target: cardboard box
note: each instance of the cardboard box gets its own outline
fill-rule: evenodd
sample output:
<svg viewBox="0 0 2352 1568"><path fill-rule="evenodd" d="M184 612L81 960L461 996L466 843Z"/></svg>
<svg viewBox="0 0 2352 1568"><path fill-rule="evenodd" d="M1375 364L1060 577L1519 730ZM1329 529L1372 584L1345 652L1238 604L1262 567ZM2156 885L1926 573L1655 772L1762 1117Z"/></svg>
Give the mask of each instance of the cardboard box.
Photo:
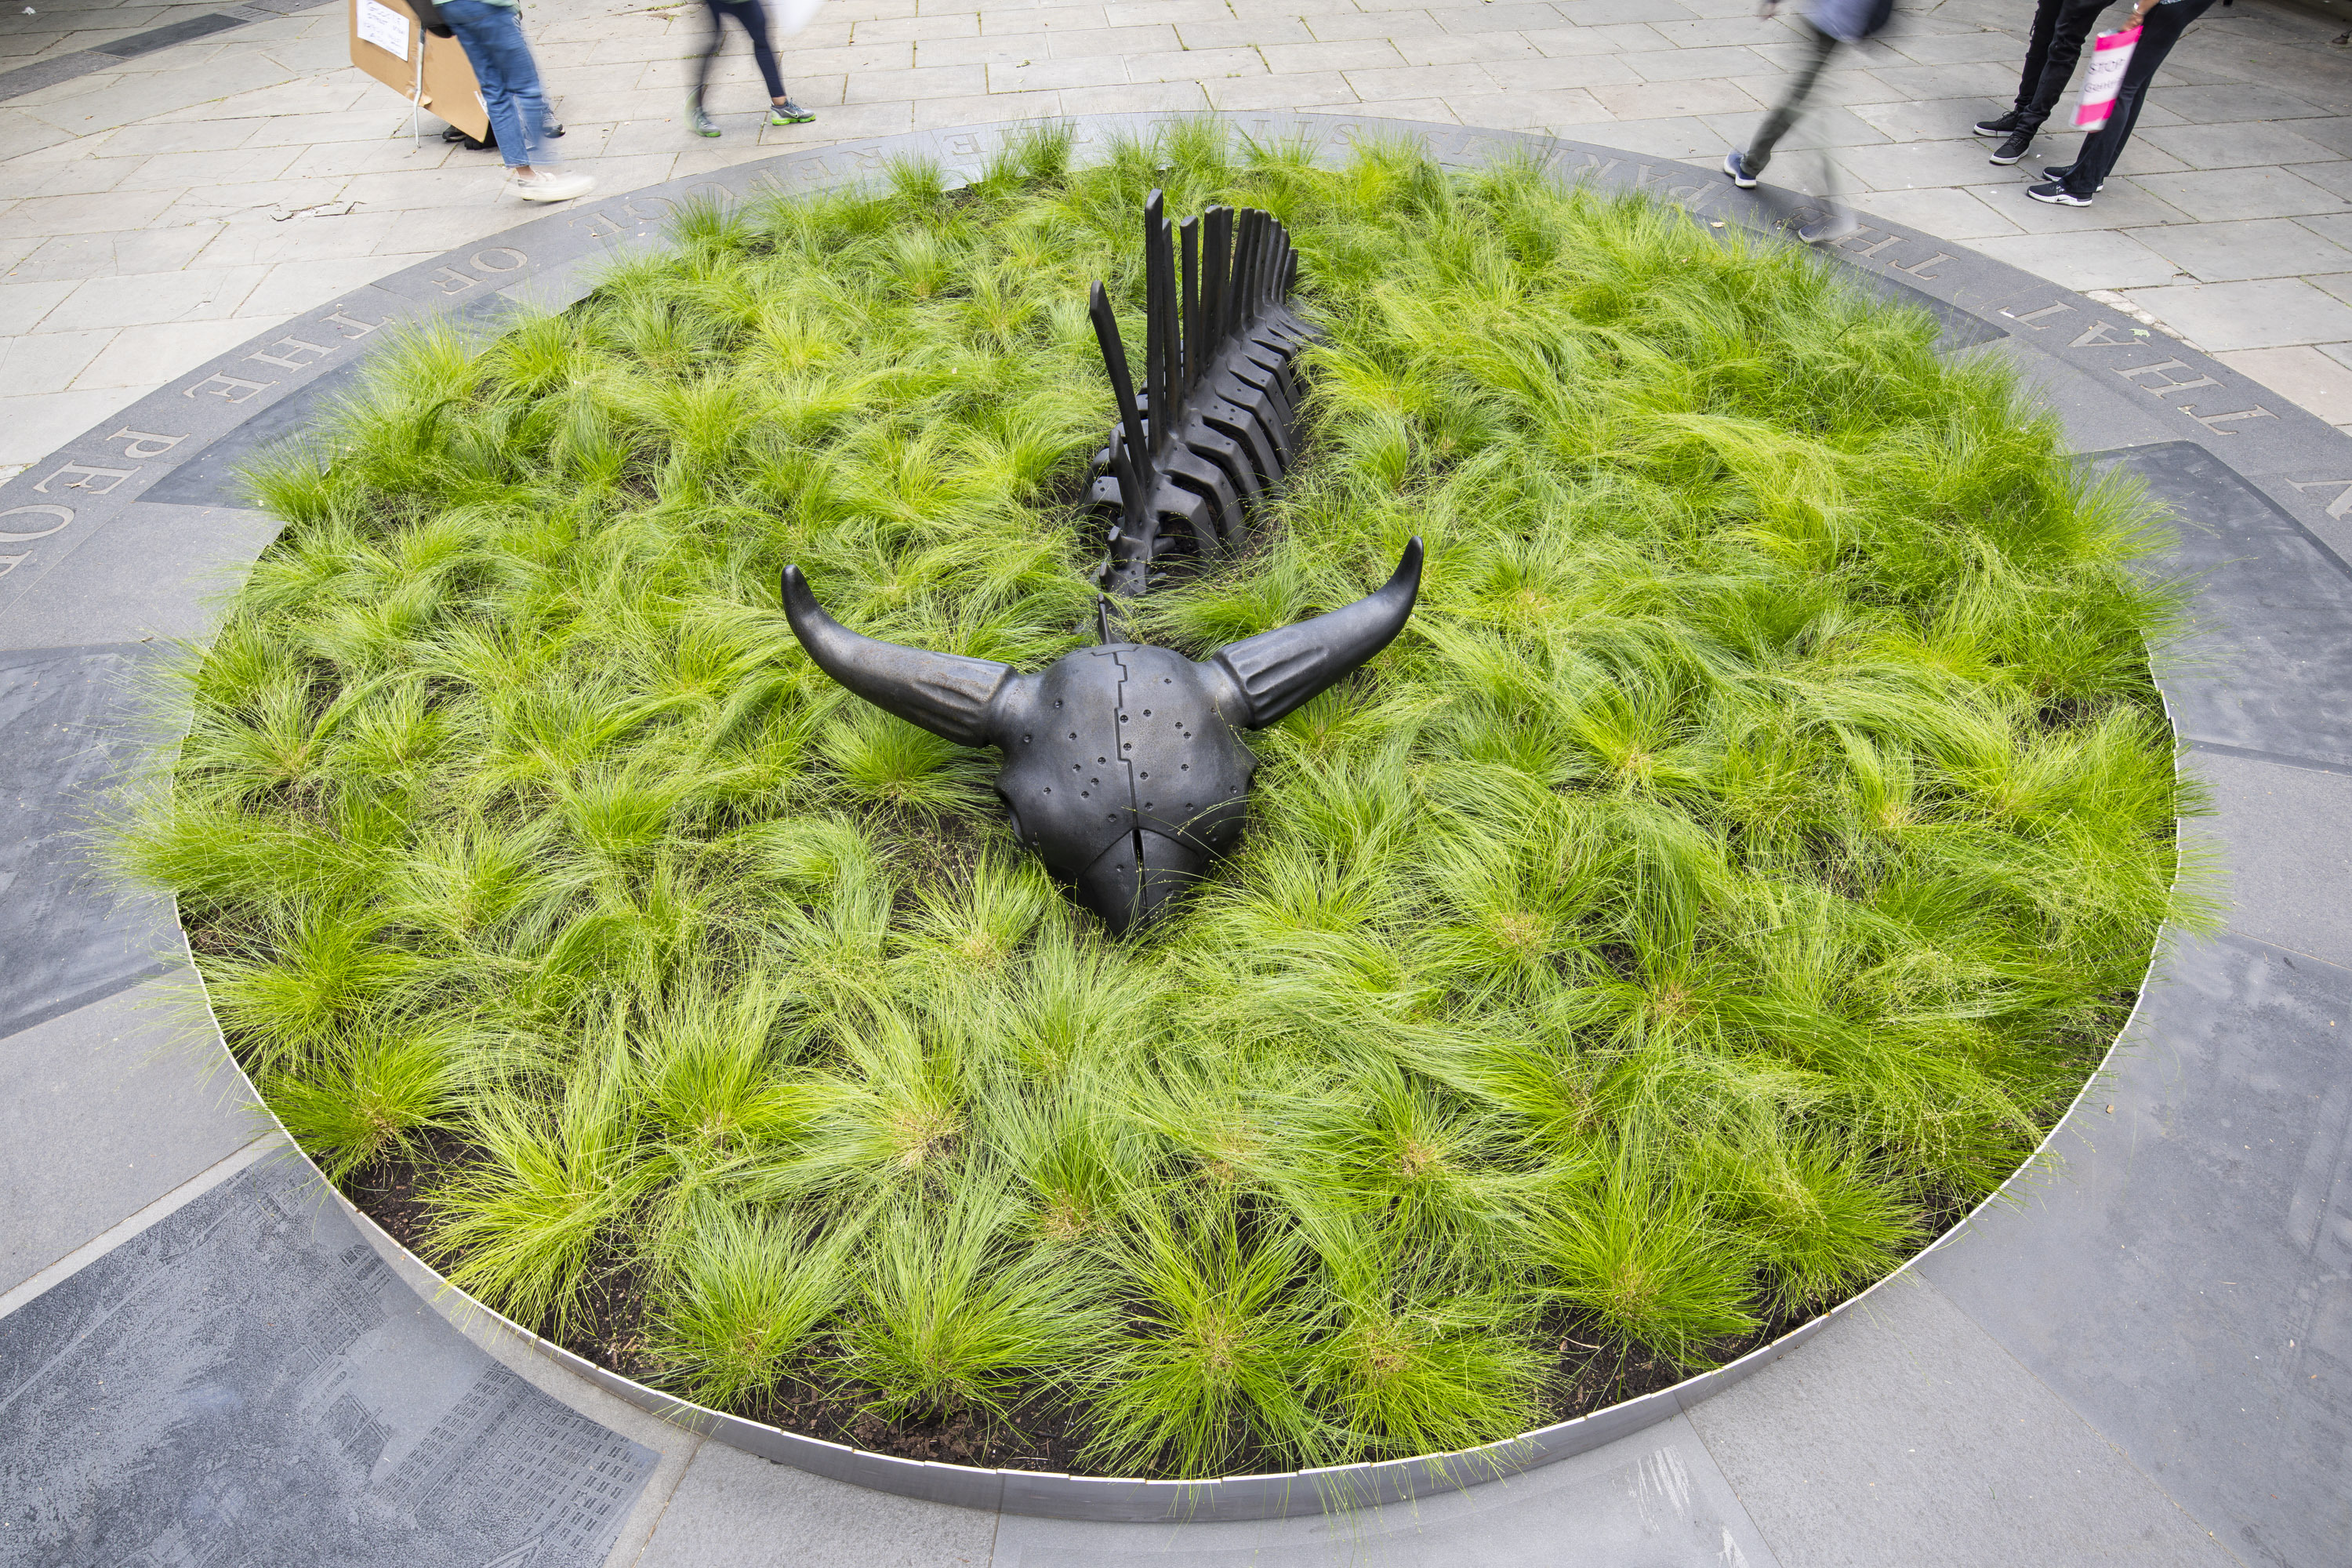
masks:
<svg viewBox="0 0 2352 1568"><path fill-rule="evenodd" d="M426 35L404 0L348 0L351 63L398 92L403 99L416 101L421 87L421 107L481 142L488 139L488 120L471 66L457 40Z"/></svg>

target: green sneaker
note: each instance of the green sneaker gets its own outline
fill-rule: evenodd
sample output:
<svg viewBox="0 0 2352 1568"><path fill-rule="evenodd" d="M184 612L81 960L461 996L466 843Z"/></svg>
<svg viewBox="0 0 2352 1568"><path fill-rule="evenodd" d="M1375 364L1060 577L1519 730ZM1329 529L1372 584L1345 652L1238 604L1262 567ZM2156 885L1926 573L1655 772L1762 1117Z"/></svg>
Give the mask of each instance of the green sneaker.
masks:
<svg viewBox="0 0 2352 1568"><path fill-rule="evenodd" d="M700 136L715 138L721 134L719 126L698 105L689 108L690 128Z"/></svg>
<svg viewBox="0 0 2352 1568"><path fill-rule="evenodd" d="M772 105L770 126L781 126L811 122L816 118L814 112L803 108L788 97L782 103Z"/></svg>

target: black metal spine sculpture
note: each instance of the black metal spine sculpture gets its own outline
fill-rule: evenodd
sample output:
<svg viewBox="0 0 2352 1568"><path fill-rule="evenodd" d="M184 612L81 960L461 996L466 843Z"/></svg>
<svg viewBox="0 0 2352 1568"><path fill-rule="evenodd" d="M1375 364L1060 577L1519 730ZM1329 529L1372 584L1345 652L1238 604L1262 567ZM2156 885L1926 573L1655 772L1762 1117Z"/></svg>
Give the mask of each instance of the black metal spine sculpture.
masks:
<svg viewBox="0 0 2352 1568"><path fill-rule="evenodd" d="M1401 632L1417 599L1423 548L1412 538L1386 585L1340 610L1233 643L1197 663L1169 648L1114 640L1107 600L1098 613L1102 646L1072 652L1034 676L996 662L906 647L856 635L823 611L796 565L782 569L782 605L797 637L818 667L865 700L958 744L997 746L1004 760L996 782L1018 837L1118 933L1151 920L1238 842L1255 761L1238 731L1275 723L1380 652ZM1146 204L1147 328L1144 388L1136 389L1103 285L1094 284L1090 307L1119 414L1092 499L1115 516L1102 587L1128 597L1146 591L1155 562L1170 552L1209 554L1240 542L1251 510L1289 471L1299 397L1292 360L1312 331L1285 303L1298 266L1285 229L1266 212L1217 207L1182 226L1181 269L1159 191Z"/></svg>
<svg viewBox="0 0 2352 1568"><path fill-rule="evenodd" d="M1146 592L1154 564L1171 552L1206 555L1242 542L1251 510L1284 478L1293 461L1299 393L1292 362L1315 331L1286 306L1298 262L1284 226L1264 210L1215 207L1182 225L1180 275L1176 230L1165 217L1162 194L1154 190L1145 207L1146 313L1145 385L1137 389L1115 315L1100 282L1092 287L1090 311L1118 406L1118 421L1096 461L1099 474L1089 499L1108 521L1108 557L1101 578L1105 591L1130 598Z"/></svg>

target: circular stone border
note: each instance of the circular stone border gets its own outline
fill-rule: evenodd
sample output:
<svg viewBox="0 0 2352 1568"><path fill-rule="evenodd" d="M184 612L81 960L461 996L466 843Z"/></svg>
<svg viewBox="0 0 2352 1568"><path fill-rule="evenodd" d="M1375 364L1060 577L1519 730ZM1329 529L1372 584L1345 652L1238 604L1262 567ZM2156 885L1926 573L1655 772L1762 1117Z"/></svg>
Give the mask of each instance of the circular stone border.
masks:
<svg viewBox="0 0 2352 1568"><path fill-rule="evenodd" d="M566 207L338 296L145 396L0 487L0 645L30 649L203 637L216 619L210 607L278 533L274 521L244 507L235 470L260 449L293 436L352 385L368 350L401 329L446 328L483 342L524 306L560 309L589 293L598 268L617 253L662 246L662 226L684 203L842 187L882 172L893 158L934 159L951 179L971 177L1019 124L904 134L792 153ZM2045 279L1901 226L1874 221L1832 249L1864 285L1931 311L1944 325L1939 348L2008 353L2027 384L2049 394L2082 449L2189 444L2191 458L2217 460L2201 444L2226 440L2227 468L2267 498L2307 543L2341 566L2342 559L2294 515L2317 511L2297 460L2334 442L2352 474L2352 441L2217 361ZM1476 1449L1375 1463L1188 1482L1078 1477L901 1459L811 1438L683 1402L597 1365L473 1303L542 1354L641 1409L771 1461L904 1497L1050 1518L1111 1522L1261 1519L1351 1510L1472 1486L1585 1452L1690 1409L1806 1342L1965 1231L2029 1173L2049 1170L2051 1141L2084 1109L2082 1096L1996 1194L1893 1273L1846 1302L1727 1365L1649 1394ZM1548 137L1363 117L1131 113L1074 119L1078 153L1181 120L1217 117L1255 141L1300 141L1324 152L1369 136L1418 140L1448 169L1528 157L1562 178L1664 201L1717 228L1771 233L1820 216L1803 196L1769 187L1745 192L1690 163ZM2183 689L2218 687L2198 708L2230 708L2229 684L2175 670L2161 679L2168 715ZM2328 481L2329 519L2352 503L2349 479ZM395 1246L337 1194L345 1209L383 1246ZM69 782L58 782L54 807L73 809ZM2117 355L2137 348L2156 357L2130 366ZM2139 1002L2160 982L2151 965Z"/></svg>

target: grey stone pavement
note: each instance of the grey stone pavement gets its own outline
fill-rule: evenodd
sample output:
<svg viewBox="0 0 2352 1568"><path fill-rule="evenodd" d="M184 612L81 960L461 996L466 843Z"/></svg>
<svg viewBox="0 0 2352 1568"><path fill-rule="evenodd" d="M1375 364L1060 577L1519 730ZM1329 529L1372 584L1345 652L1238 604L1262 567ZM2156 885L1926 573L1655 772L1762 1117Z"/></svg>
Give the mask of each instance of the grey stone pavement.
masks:
<svg viewBox="0 0 2352 1568"><path fill-rule="evenodd" d="M1749 0L834 0L782 53L793 91L821 116L806 127L764 129L749 57L737 40L713 97L726 136L705 142L683 128L683 84L703 26L693 1L533 0L527 23L568 134L562 150L614 193L802 145L923 129L1121 110L1314 110L1549 132L1714 168L1779 93L1798 49L1790 22L1759 20ZM287 16L243 6L8 0L0 5L0 72L106 46L152 28L226 11L247 25L132 57L0 101L0 478L219 351L354 286L537 215L501 192L495 155L411 140L407 104L350 64L345 0ZM2110 187L2089 209L2046 208L2022 194L2041 165L2071 158L2074 134L2051 135L2015 169L1992 167L1967 125L2012 93L2031 0L1905 0L1895 29L1838 58L1821 104L1771 172L1776 183L1818 184L1824 149L1864 210L1967 244L2160 325L2339 426L2352 428L2352 55L2330 46L2344 22L2273 0L2214 8L2179 44Z"/></svg>

